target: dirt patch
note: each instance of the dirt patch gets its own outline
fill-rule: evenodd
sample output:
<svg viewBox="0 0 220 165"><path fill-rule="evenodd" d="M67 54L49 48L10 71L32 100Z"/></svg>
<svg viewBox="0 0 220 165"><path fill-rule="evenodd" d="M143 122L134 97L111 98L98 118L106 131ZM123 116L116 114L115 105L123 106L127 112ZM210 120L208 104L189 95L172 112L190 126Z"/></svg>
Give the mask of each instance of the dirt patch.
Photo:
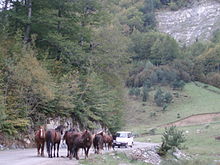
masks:
<svg viewBox="0 0 220 165"><path fill-rule="evenodd" d="M171 125L178 126L185 126L192 125L203 124L208 123L219 120L220 118L220 112L218 113L210 113L200 114L192 115L188 117L181 119L177 121L162 125L159 127L173 126Z"/></svg>

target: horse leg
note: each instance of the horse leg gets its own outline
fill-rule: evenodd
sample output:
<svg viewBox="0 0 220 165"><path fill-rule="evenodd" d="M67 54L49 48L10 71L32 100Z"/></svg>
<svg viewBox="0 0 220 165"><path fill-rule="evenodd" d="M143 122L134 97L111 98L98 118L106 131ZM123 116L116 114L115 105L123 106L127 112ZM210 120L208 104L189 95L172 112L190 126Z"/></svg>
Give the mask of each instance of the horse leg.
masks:
<svg viewBox="0 0 220 165"><path fill-rule="evenodd" d="M88 158L89 151L90 147L87 147L86 152L86 157Z"/></svg>
<svg viewBox="0 0 220 165"><path fill-rule="evenodd" d="M42 142L41 149L41 156L44 157L44 142Z"/></svg>
<svg viewBox="0 0 220 165"><path fill-rule="evenodd" d="M108 150L107 143L105 143L105 149Z"/></svg>
<svg viewBox="0 0 220 165"><path fill-rule="evenodd" d="M50 158L52 158L52 154L53 146L55 144L51 143L50 148Z"/></svg>
<svg viewBox="0 0 220 165"><path fill-rule="evenodd" d="M56 144L55 142L53 146L54 148L54 154L53 154L55 158L56 145Z"/></svg>
<svg viewBox="0 0 220 165"><path fill-rule="evenodd" d="M85 155L85 160L86 158L86 147L85 147L81 149L84 149Z"/></svg>
<svg viewBox="0 0 220 165"><path fill-rule="evenodd" d="M59 147L60 143L61 142L57 143L57 157L59 157Z"/></svg>
<svg viewBox="0 0 220 165"><path fill-rule="evenodd" d="M73 156L74 151L72 149L68 152L69 156L70 161L71 160Z"/></svg>
<svg viewBox="0 0 220 165"><path fill-rule="evenodd" d="M39 157L40 155L40 145L41 144L37 143L37 151Z"/></svg>
<svg viewBox="0 0 220 165"><path fill-rule="evenodd" d="M75 153L74 153L77 160L79 160L78 151L80 149L75 148Z"/></svg>
<svg viewBox="0 0 220 165"><path fill-rule="evenodd" d="M70 155L70 148L68 144L67 146L67 157L71 156Z"/></svg>

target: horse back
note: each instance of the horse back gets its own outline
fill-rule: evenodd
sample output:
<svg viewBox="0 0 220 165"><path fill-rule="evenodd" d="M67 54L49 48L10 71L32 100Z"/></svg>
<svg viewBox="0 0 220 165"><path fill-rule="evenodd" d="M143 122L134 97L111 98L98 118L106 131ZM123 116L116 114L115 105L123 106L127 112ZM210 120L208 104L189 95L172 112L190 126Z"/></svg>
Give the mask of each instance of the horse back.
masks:
<svg viewBox="0 0 220 165"><path fill-rule="evenodd" d="M98 147L98 146L102 148L104 140L102 135L96 134L93 140L93 143L94 147Z"/></svg>
<svg viewBox="0 0 220 165"><path fill-rule="evenodd" d="M55 141L56 131L52 129L48 130L47 129L45 136L45 138L46 142L50 142L54 143Z"/></svg>
<svg viewBox="0 0 220 165"><path fill-rule="evenodd" d="M84 136L85 134L83 133L76 133L72 135L74 137L72 138L73 140L74 147L75 146L78 148L90 147L92 144L92 135L89 133L86 134L86 137Z"/></svg>

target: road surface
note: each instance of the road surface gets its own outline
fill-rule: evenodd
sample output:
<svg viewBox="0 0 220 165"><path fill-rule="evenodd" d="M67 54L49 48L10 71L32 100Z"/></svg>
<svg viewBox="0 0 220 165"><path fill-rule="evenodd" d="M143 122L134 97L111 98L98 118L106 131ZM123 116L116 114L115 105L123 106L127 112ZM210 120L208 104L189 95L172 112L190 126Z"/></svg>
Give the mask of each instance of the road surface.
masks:
<svg viewBox="0 0 220 165"><path fill-rule="evenodd" d="M45 150L45 157L38 157L37 154L37 149L35 148L33 149L22 149L12 150L0 151L0 165L79 165L78 161L73 158L72 160L69 160L69 158L66 158L66 148L61 148L59 154L60 152L60 157L58 158L48 158ZM154 145L158 145L154 143L147 143L135 142L133 147L131 148L115 148L116 151L122 151L131 150L135 148L142 148ZM84 155L82 155L82 151L80 149L79 153L80 159L84 159ZM89 156L92 156L94 153L93 149L94 148L90 149ZM109 152L105 150L104 152Z"/></svg>

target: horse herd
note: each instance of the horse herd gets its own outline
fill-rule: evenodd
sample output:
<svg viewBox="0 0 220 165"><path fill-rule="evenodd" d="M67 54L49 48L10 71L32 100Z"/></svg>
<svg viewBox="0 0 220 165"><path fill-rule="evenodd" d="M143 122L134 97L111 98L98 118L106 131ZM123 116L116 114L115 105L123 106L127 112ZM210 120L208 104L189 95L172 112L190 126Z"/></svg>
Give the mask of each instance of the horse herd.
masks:
<svg viewBox="0 0 220 165"><path fill-rule="evenodd" d="M46 141L46 146L49 159L50 158L55 157L59 157L59 148L61 140L65 141L67 146L67 155L71 160L74 156L78 161L79 159L78 152L81 147L84 150L85 154L85 158L87 158L89 153L89 150L93 144L93 146L96 154L99 154L102 149L103 151L104 145L108 150L112 148L114 149L113 142L113 137L110 135L105 134L104 132L100 132L96 134L92 134L87 130L86 130L82 132L75 131L77 130L73 128L69 130L64 132L65 127L61 125L54 129L50 129L46 131L43 127L41 127L36 131L35 136L35 140L37 147L38 156L44 156L44 146ZM63 132L64 133L63 140L62 138ZM54 150L53 154L52 155L53 148ZM56 149L57 153L55 154Z"/></svg>

